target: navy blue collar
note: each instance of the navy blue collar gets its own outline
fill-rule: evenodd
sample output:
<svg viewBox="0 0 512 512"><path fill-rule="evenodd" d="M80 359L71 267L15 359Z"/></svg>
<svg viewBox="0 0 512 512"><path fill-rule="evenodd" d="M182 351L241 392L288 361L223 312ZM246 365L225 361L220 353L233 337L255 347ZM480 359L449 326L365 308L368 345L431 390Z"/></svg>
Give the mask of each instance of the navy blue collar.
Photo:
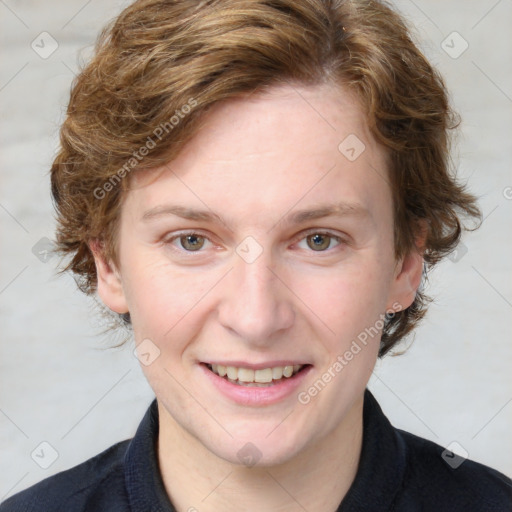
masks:
<svg viewBox="0 0 512 512"><path fill-rule="evenodd" d="M147 411L127 449L125 457L125 482L131 509L135 511L158 512L176 512L167 495L160 473L157 454L157 444L159 428L157 399L154 399Z"/></svg>
<svg viewBox="0 0 512 512"><path fill-rule="evenodd" d="M383 512L389 510L402 483L406 465L406 448L403 440L387 419L370 391L366 389L364 398L363 417L363 442L358 470L354 481L337 512ZM156 398L148 409L134 437L129 444L125 457L125 481L131 508L135 511L143 510L147 512L176 512L168 497L160 474L156 449L159 428L157 403Z"/></svg>
<svg viewBox="0 0 512 512"><path fill-rule="evenodd" d="M390 510L397 494L401 488L407 464L406 456L407 452L405 442L383 413L379 405L369 390L367 389L364 396L363 417L363 440L359 466L353 483L339 507L338 512L382 512Z"/></svg>

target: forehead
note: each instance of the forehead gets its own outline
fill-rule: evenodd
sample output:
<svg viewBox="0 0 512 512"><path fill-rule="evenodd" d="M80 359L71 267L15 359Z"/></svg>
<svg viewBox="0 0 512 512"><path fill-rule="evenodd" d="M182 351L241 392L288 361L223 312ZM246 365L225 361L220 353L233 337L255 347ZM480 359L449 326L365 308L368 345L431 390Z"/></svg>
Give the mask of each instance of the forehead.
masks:
<svg viewBox="0 0 512 512"><path fill-rule="evenodd" d="M344 89L330 85L302 86L290 84L216 104L203 117L200 130L172 162L160 168L133 174L127 202L134 208L141 210L171 202L181 201L188 205L213 210L213 205L224 210L239 204L248 215L254 215L254 211L265 212L280 211L313 203L318 207L324 200L332 204L344 200L350 204L358 203L371 209L377 198L389 198L384 149L377 144L371 135L361 108L355 96Z"/></svg>

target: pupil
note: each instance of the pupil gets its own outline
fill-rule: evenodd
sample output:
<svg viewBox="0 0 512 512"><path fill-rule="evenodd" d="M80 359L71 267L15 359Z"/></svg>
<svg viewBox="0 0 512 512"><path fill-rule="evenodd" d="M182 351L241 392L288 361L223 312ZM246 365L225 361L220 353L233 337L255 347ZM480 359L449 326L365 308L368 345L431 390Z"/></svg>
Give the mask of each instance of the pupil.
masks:
<svg viewBox="0 0 512 512"><path fill-rule="evenodd" d="M327 236L322 235L318 234L316 234L311 237L313 241L314 247L316 249L324 249L328 247L329 243L329 237Z"/></svg>
<svg viewBox="0 0 512 512"><path fill-rule="evenodd" d="M198 239L202 238L194 235L188 235L184 237L183 237L185 241L184 247L188 249L197 250L195 249L201 248L202 245Z"/></svg>

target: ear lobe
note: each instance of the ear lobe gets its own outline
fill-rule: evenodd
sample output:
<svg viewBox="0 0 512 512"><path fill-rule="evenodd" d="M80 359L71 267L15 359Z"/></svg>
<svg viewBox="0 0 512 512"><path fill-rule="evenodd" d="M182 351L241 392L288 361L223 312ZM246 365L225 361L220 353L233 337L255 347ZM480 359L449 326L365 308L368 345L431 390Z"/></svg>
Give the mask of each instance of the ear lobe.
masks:
<svg viewBox="0 0 512 512"><path fill-rule="evenodd" d="M94 239L89 242L89 247L94 257L96 267L97 279L97 288L98 294L106 306L113 311L119 313L128 313L128 309L120 275L118 271L112 263L107 261L104 254L103 246L100 240Z"/></svg>

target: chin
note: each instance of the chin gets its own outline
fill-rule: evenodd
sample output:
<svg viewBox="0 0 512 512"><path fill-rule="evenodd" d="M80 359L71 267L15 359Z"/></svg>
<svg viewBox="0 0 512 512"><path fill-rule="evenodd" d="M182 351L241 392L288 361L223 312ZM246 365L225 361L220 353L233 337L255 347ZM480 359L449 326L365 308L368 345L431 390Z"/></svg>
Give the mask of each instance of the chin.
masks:
<svg viewBox="0 0 512 512"><path fill-rule="evenodd" d="M298 456L313 442L312 433L302 426L296 423L292 413L289 418L284 414L282 418L264 422L258 421L249 425L246 419L241 427L229 429L233 437L226 434L215 440L215 436L204 436L204 431L200 433L198 439L208 451L232 464L250 467L269 467L286 463Z"/></svg>
<svg viewBox="0 0 512 512"><path fill-rule="evenodd" d="M253 439L253 440L233 442L225 446L205 446L209 451L218 457L232 464L247 468L258 467L271 467L283 464L289 462L299 455L304 448L302 444L287 440L284 444L282 439L277 438L271 442L263 439Z"/></svg>

